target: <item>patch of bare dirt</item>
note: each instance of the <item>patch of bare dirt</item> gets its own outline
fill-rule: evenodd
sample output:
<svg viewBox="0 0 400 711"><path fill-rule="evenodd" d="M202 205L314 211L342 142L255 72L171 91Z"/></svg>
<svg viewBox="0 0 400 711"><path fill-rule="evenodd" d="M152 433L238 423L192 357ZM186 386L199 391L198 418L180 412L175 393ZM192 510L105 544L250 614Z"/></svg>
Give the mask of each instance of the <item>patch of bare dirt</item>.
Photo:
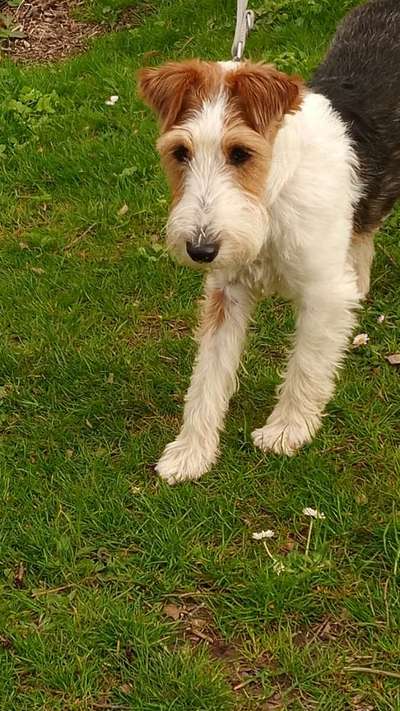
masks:
<svg viewBox="0 0 400 711"><path fill-rule="evenodd" d="M211 612L205 605L188 598L183 602L166 604L163 609L163 614L175 622L180 622L183 638L192 646L206 645L210 655L223 665L226 677L233 690L241 700L240 705L241 709L247 708L246 701L250 701L252 711L257 711L269 707L263 705L266 701L264 694L262 679L263 671L274 668L274 662L267 651L250 659L244 656L241 650L242 645L240 640L229 642L222 639L215 626Z"/></svg>
<svg viewBox="0 0 400 711"><path fill-rule="evenodd" d="M10 32L10 37L1 47L2 51L7 53L13 60L27 63L34 62L49 62L65 58L82 51L86 48L88 41L94 37L104 34L111 29L116 30L138 26L141 22L141 18L152 11L151 6L146 4L140 5L135 8L129 8L122 13L117 23L110 28L108 24L79 21L76 17L76 12L83 4L83 0L23 0L19 7L15 8L10 7L4 0L0 0L0 11L5 19L0 21L4 29ZM22 36L13 38L14 32Z"/></svg>
<svg viewBox="0 0 400 711"><path fill-rule="evenodd" d="M170 336L177 340L191 336L192 332L191 326L186 320L178 318L166 318L159 314L146 314L141 317L134 331L128 336L127 341L128 345L133 348L147 340L159 341L164 336ZM166 362L172 362L175 360L161 354L160 359Z"/></svg>
<svg viewBox="0 0 400 711"><path fill-rule="evenodd" d="M318 701L293 683L293 679L287 673L281 673L276 661L270 651L266 650L251 655L249 645L239 638L231 641L224 640L217 628L211 612L205 603L185 594L164 605L162 614L174 623L179 625L181 639L195 648L204 645L207 649L210 656L219 662L227 680L237 697L237 708L243 711L284 711L301 708L305 711L315 711L319 708ZM294 642L297 647L335 643L350 629L350 622L345 618L337 619L325 618L303 630L299 629L294 638ZM376 711L362 695L356 695L348 707L353 711ZM266 693L265 684L266 674L272 686L272 691Z"/></svg>
<svg viewBox="0 0 400 711"><path fill-rule="evenodd" d="M105 31L101 25L77 21L72 15L72 11L76 10L80 3L68 0L24 0L18 8L3 7L3 13L10 17L12 22L8 27L24 35L21 39L9 39L7 43L3 48L14 60L26 62L45 62L64 58L84 49L88 40Z"/></svg>

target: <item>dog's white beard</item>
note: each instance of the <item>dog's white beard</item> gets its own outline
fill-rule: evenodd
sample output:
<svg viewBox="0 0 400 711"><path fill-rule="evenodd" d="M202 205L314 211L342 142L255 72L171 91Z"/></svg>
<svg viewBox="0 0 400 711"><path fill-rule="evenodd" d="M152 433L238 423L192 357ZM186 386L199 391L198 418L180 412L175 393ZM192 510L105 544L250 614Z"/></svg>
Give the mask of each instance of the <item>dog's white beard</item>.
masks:
<svg viewBox="0 0 400 711"><path fill-rule="evenodd" d="M186 242L194 239L197 231L203 229L219 242L219 254L212 265L219 269L227 269L249 264L255 260L259 254L266 241L268 232L268 215L266 209L256 200L233 188L221 194L202 208L202 199L187 190L171 212L167 227L167 242L172 253L183 263L192 266L196 266L188 256L186 252Z"/></svg>

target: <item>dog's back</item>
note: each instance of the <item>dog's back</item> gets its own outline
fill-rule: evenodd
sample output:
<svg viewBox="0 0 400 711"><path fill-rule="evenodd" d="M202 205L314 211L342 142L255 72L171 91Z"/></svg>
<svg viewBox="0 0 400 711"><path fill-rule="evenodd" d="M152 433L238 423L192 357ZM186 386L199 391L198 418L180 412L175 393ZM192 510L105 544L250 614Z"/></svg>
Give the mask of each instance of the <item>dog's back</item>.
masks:
<svg viewBox="0 0 400 711"><path fill-rule="evenodd" d="M355 231L360 232L369 232L376 229L400 195L400 0L372 0L349 13L339 27L326 57L309 84L312 89L327 96L335 109L345 121L360 163L361 176L364 187L364 196L357 207L355 217Z"/></svg>

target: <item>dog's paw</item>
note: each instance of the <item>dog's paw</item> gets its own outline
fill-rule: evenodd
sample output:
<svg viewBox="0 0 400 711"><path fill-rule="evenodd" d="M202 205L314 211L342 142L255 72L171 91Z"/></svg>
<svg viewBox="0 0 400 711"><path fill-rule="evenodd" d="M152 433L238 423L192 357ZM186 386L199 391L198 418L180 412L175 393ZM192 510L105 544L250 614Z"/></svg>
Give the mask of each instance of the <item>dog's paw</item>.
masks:
<svg viewBox="0 0 400 711"><path fill-rule="evenodd" d="M304 445L311 442L320 425L320 419L315 417L310 420L304 418L298 417L292 420L289 417L286 421L280 418L274 418L273 413L264 427L256 430L252 434L254 444L263 451L271 451L277 454L282 454L291 456Z"/></svg>
<svg viewBox="0 0 400 711"><path fill-rule="evenodd" d="M171 485L188 480L196 480L209 470L216 459L217 455L217 451L213 452L207 452L198 445L190 444L186 441L178 439L167 445L160 459L156 465L155 469L161 478Z"/></svg>

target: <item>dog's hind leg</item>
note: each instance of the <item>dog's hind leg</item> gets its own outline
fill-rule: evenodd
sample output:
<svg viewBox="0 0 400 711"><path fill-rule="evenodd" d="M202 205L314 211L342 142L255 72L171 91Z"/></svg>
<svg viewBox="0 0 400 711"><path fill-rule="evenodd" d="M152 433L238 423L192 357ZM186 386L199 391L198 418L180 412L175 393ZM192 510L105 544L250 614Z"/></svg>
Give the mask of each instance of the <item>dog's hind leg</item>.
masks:
<svg viewBox="0 0 400 711"><path fill-rule="evenodd" d="M370 286L370 277L372 264L374 256L374 236L375 232L369 232L367 233L354 233L351 241L349 254L350 260L350 265L355 271L357 278L357 283L361 299L367 298Z"/></svg>
<svg viewBox="0 0 400 711"><path fill-rule="evenodd" d="M219 435L230 399L236 387L236 376L253 302L250 291L241 284L219 284L216 277L210 276L207 281L204 300L202 305L199 332L199 348L189 389L186 396L182 429L176 440L168 445L155 468L162 478L171 484L190 479L197 479L210 468L217 458L219 442Z"/></svg>

